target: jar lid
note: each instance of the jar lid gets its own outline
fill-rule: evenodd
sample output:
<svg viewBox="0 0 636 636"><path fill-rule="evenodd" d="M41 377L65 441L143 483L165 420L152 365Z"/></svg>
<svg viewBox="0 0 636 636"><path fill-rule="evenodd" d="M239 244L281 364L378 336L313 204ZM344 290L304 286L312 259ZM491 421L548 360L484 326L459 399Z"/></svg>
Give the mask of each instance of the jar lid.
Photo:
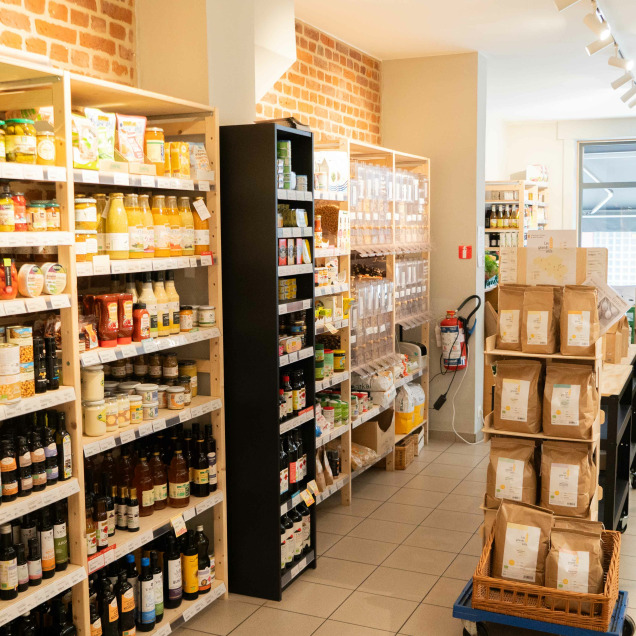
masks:
<svg viewBox="0 0 636 636"><path fill-rule="evenodd" d="M178 393L185 392L185 388L180 386L169 386L165 389L167 393Z"/></svg>
<svg viewBox="0 0 636 636"><path fill-rule="evenodd" d="M320 343L316 343L315 345L315 349L322 350L326 349L325 348L324 344Z"/></svg>
<svg viewBox="0 0 636 636"><path fill-rule="evenodd" d="M110 395L104 399L106 400L104 401L108 402L117 401L117 397L114 395Z"/></svg>
<svg viewBox="0 0 636 636"><path fill-rule="evenodd" d="M98 400L96 401L82 401L82 405L85 406L101 406L105 404L105 400Z"/></svg>
<svg viewBox="0 0 636 636"><path fill-rule="evenodd" d="M78 235L97 235L97 230L75 230L75 234Z"/></svg>
<svg viewBox="0 0 636 636"><path fill-rule="evenodd" d="M328 410L334 410L334 407L332 406L323 406L322 409L323 411Z"/></svg>
<svg viewBox="0 0 636 636"><path fill-rule="evenodd" d="M0 126L1 126L5 125L5 121L4 120L0 120Z"/></svg>
<svg viewBox="0 0 636 636"><path fill-rule="evenodd" d="M158 392L162 392L166 391L169 387L169 385L159 385L158 388Z"/></svg>
<svg viewBox="0 0 636 636"><path fill-rule="evenodd" d="M187 305L182 305L180 309L181 313L182 312L185 310L190 310L190 312L193 308L193 306Z"/></svg>
<svg viewBox="0 0 636 636"><path fill-rule="evenodd" d="M345 350L333 350L334 354L340 355L344 355L346 353Z"/></svg>
<svg viewBox="0 0 636 636"><path fill-rule="evenodd" d="M75 198L75 205L81 204L84 203L92 204L96 204L96 199L87 197L77 197L79 198Z"/></svg>
<svg viewBox="0 0 636 636"><path fill-rule="evenodd" d="M121 389L132 389L137 388L140 384L139 382L131 381L127 381L125 382L119 383L118 386Z"/></svg>
<svg viewBox="0 0 636 636"><path fill-rule="evenodd" d="M6 122L7 124L14 123L19 123L34 124L33 120L29 119L21 119L15 118L17 119L7 119Z"/></svg>
<svg viewBox="0 0 636 636"><path fill-rule="evenodd" d="M205 310L213 310L216 308L213 306L205 306L203 305L198 307L200 311Z"/></svg>
<svg viewBox="0 0 636 636"><path fill-rule="evenodd" d="M28 202L27 206L30 207L45 207L45 202L43 201L35 201L31 200L33 201Z"/></svg>
<svg viewBox="0 0 636 636"><path fill-rule="evenodd" d="M98 365L94 365L84 368L83 371L86 372L98 372L96 371L102 372L104 367L102 366L104 365L96 364Z"/></svg>
<svg viewBox="0 0 636 636"><path fill-rule="evenodd" d="M333 354L333 350L329 349L325 349L324 352L326 354Z"/></svg>
<svg viewBox="0 0 636 636"><path fill-rule="evenodd" d="M59 207L59 203L55 201L46 201L45 204L46 207Z"/></svg>
<svg viewBox="0 0 636 636"><path fill-rule="evenodd" d="M157 127L147 127L146 129L147 133L149 131L154 131L163 132L163 128Z"/></svg>
<svg viewBox="0 0 636 636"><path fill-rule="evenodd" d="M144 404L142 405L144 409L146 408L150 408L157 407L158 409L159 402L152 402L154 403L150 403Z"/></svg>
<svg viewBox="0 0 636 636"><path fill-rule="evenodd" d="M179 366L185 366L196 365L196 361L194 360L182 360L180 361L179 362Z"/></svg>
<svg viewBox="0 0 636 636"><path fill-rule="evenodd" d="M128 398L129 398L129 402L134 403L141 402L142 400L142 396L138 395L129 395Z"/></svg>
<svg viewBox="0 0 636 636"><path fill-rule="evenodd" d="M139 384L136 388L136 390L147 391L153 391L158 389L158 385L156 384L152 384L148 383L150 384Z"/></svg>

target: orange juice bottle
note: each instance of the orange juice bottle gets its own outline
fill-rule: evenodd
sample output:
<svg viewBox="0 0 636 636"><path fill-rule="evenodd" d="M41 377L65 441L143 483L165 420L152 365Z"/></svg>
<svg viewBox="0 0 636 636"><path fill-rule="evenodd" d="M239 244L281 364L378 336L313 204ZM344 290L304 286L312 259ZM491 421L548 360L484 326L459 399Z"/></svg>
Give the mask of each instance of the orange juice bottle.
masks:
<svg viewBox="0 0 636 636"><path fill-rule="evenodd" d="M149 195L145 194L143 195L139 195L138 200L142 219L143 231L144 258L150 258L154 257L155 248L154 229L154 221L149 202Z"/></svg>
<svg viewBox="0 0 636 636"><path fill-rule="evenodd" d="M183 227L182 234L182 252L184 256L195 255L194 246L194 220L192 212L190 208L190 201L188 197L179 197L179 212L182 222Z"/></svg>
<svg viewBox="0 0 636 636"><path fill-rule="evenodd" d="M157 195L153 197L152 210L154 229L155 251L154 255L157 257L167 257L171 256L170 247L171 230L169 213L165 205L165 197L162 195Z"/></svg>
<svg viewBox="0 0 636 636"><path fill-rule="evenodd" d="M143 226L141 213L138 202L138 198L136 194L126 194L124 200L124 206L126 211L128 222L129 246L129 259L139 259L144 257L143 230Z"/></svg>
<svg viewBox="0 0 636 636"><path fill-rule="evenodd" d="M209 219L202 220L199 214L195 207L195 212L193 213L194 227L194 240L195 254L200 255L210 250ZM195 201L199 199L204 200L203 197L196 197Z"/></svg>
<svg viewBox="0 0 636 636"><path fill-rule="evenodd" d="M182 256L182 245L183 223L178 209L176 196L168 196L166 200L166 205L170 219L170 224L171 228L170 235L170 256L177 257Z"/></svg>

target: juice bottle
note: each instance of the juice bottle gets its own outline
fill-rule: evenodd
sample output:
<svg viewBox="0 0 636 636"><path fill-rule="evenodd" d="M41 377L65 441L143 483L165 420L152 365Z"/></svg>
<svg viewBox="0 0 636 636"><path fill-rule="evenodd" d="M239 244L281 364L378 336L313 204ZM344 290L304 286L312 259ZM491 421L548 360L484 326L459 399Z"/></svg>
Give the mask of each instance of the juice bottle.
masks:
<svg viewBox="0 0 636 636"><path fill-rule="evenodd" d="M183 229L182 232L182 250L183 256L195 255L194 246L194 218L190 206L190 201L188 197L180 197L178 202L179 212L182 222Z"/></svg>
<svg viewBox="0 0 636 636"><path fill-rule="evenodd" d="M124 201L124 206L126 211L128 223L129 245L129 259L138 259L144 257L144 250L143 233L144 229L141 212L139 206L137 194L126 194Z"/></svg>
<svg viewBox="0 0 636 636"><path fill-rule="evenodd" d="M154 227L155 257L170 257L170 238L171 234L170 217L165 205L165 197L162 195L157 195L153 197L152 208L152 212Z"/></svg>
<svg viewBox="0 0 636 636"><path fill-rule="evenodd" d="M169 302L170 320L171 325L170 334L178 334L180 331L180 299L174 283L174 271L168 270L166 273L166 281L164 287Z"/></svg>
<svg viewBox="0 0 636 636"><path fill-rule="evenodd" d="M106 225L106 214L105 214L108 204L106 194L100 193L95 194L97 214L97 237L98 255L105 255L106 253L105 241Z"/></svg>
<svg viewBox="0 0 636 636"><path fill-rule="evenodd" d="M181 442L177 441L176 447L173 456L168 473L169 487L169 505L172 507L186 507L189 503L189 495L190 485L189 472L186 460L184 460Z"/></svg>
<svg viewBox="0 0 636 636"><path fill-rule="evenodd" d="M176 196L168 196L166 200L166 207L167 207L170 219L170 256L177 257L182 256L182 221L177 204L177 200Z"/></svg>
<svg viewBox="0 0 636 636"><path fill-rule="evenodd" d="M154 510L154 484L150 467L147 461L147 453L145 447L140 453L139 461L135 468L134 484L137 490L140 505L139 510L140 517L151 516Z"/></svg>
<svg viewBox="0 0 636 636"><path fill-rule="evenodd" d="M158 335L160 337L169 336L171 332L171 320L169 300L164 287L164 280L165 276L163 272L153 272L153 279L152 290L156 300Z"/></svg>
<svg viewBox="0 0 636 636"><path fill-rule="evenodd" d="M110 195L109 204L105 226L106 232L105 249L111 260L127 260L129 257L129 248L128 217L123 202L123 193L115 193Z"/></svg>
<svg viewBox="0 0 636 636"><path fill-rule="evenodd" d="M144 258L150 258L154 257L155 253L154 218L149 203L149 195L138 195L138 201L142 219L143 231Z"/></svg>
<svg viewBox="0 0 636 636"><path fill-rule="evenodd" d="M142 279L141 291L138 297L138 303L144 303L149 314L150 318L150 337L155 339L158 335L158 323L157 300L154 294L153 289L150 272L143 272Z"/></svg>
<svg viewBox="0 0 636 636"><path fill-rule="evenodd" d="M210 249L209 219L202 220L199 214L195 207L195 213L193 214L194 226L194 242L195 254L199 255L209 251ZM204 201L203 197L198 197L194 200L200 200Z"/></svg>

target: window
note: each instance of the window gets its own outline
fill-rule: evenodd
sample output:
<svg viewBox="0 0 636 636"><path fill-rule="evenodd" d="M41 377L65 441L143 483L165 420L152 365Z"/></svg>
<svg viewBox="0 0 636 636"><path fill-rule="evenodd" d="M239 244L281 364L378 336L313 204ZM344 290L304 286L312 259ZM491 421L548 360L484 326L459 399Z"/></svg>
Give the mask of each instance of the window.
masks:
<svg viewBox="0 0 636 636"><path fill-rule="evenodd" d="M580 144L579 204L579 221L580 243L581 247L607 247L609 251L608 274L608 283L615 287L634 287L636 283L636 141L632 142L614 142L584 143Z"/></svg>

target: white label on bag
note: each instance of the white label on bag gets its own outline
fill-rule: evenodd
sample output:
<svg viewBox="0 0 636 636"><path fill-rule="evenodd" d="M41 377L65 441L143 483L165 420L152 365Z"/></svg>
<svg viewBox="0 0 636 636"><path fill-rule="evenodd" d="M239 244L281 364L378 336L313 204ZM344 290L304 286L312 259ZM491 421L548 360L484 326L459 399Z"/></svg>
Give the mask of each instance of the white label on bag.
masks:
<svg viewBox="0 0 636 636"><path fill-rule="evenodd" d="M579 465L573 465L552 463L550 470L550 505L555 505L569 507L576 507L577 503L579 472Z"/></svg>
<svg viewBox="0 0 636 636"><path fill-rule="evenodd" d="M495 494L496 498L518 501L522 500L524 465L524 461L500 457L497 464Z"/></svg>
<svg viewBox="0 0 636 636"><path fill-rule="evenodd" d="M527 421L527 416L530 382L525 380L507 379L503 379L501 398L501 419L523 422Z"/></svg>
<svg viewBox="0 0 636 636"><path fill-rule="evenodd" d="M561 426L579 426L579 408L580 386L575 385L555 384L553 390L551 404L551 424Z"/></svg>
<svg viewBox="0 0 636 636"><path fill-rule="evenodd" d="M568 346L575 346L588 347L590 344L590 311L568 311L568 321L567 342Z"/></svg>
<svg viewBox="0 0 636 636"><path fill-rule="evenodd" d="M589 569L589 552L585 551L572 551L559 549L557 584L557 589L567 591L582 593L588 593Z"/></svg>
<svg viewBox="0 0 636 636"><path fill-rule="evenodd" d="M502 577L535 584L536 576L536 569L541 533L540 528L520 524L508 523L506 530L502 569Z"/></svg>
<svg viewBox="0 0 636 636"><path fill-rule="evenodd" d="M549 312L545 311L527 311L527 344L532 345L548 345L548 334Z"/></svg>
<svg viewBox="0 0 636 636"><path fill-rule="evenodd" d="M519 341L519 310L500 310L499 317L500 335L500 340L504 343L517 344Z"/></svg>

